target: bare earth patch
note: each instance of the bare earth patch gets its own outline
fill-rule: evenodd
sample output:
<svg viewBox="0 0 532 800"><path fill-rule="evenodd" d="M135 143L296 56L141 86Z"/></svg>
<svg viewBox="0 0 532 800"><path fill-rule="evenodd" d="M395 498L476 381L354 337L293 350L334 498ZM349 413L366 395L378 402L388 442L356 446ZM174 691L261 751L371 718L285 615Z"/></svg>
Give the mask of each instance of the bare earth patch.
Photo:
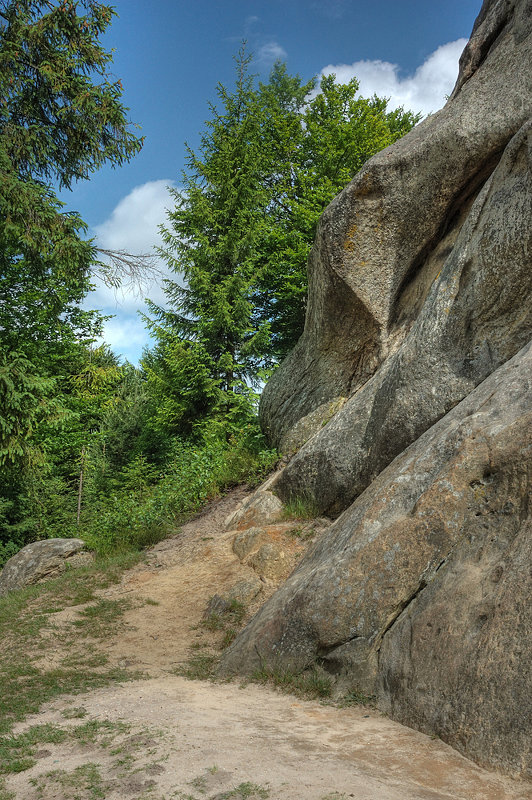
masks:
<svg viewBox="0 0 532 800"><path fill-rule="evenodd" d="M180 534L153 547L146 561L125 573L121 583L96 593L104 601L129 600L116 633L96 645L110 658L110 664L146 673L149 678L56 700L14 728L17 735L45 722L69 733L62 741L47 743L35 752L36 763L29 769L6 776L6 791L19 800L202 800L260 800L347 800L531 800L531 787L483 770L441 742L388 720L373 709L361 706L341 708L283 695L262 686L187 680L173 673L195 653L216 654L222 633L205 626L204 612L213 594L225 595L235 583L257 576L249 565L243 564L231 550L235 534L223 530L223 522L244 495L238 490L183 527ZM275 539L292 565L304 548L297 535L276 530ZM261 592L247 609L247 617L275 590L275 583L263 579ZM70 608L55 615L58 632L70 626L75 615ZM93 725L95 735L83 736Z"/></svg>

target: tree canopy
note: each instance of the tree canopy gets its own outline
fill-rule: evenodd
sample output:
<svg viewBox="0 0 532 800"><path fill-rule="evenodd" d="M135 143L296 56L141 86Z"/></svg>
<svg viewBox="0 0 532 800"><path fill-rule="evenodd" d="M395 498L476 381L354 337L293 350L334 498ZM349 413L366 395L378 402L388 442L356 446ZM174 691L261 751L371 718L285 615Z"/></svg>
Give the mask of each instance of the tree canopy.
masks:
<svg viewBox="0 0 532 800"><path fill-rule="evenodd" d="M242 49L236 60L236 77L233 91L220 84L217 88L219 106L210 105L211 118L206 122L197 153L188 148L187 169L182 178L182 189L172 191L175 203L163 232L163 257L179 277L166 283L168 307L150 306L157 345L144 364L155 386L164 388L168 419L173 418L178 431L184 417L193 422L193 408L184 411L183 398L190 397L200 416L239 405L272 366L292 348L303 330L307 287L306 264L320 214L331 199L346 185L368 158L403 135L420 119L404 109L388 112L386 99L358 97L358 81L340 85L333 74L304 84L299 76L289 75L284 64L275 64L268 83L256 83L249 70L250 60Z"/></svg>

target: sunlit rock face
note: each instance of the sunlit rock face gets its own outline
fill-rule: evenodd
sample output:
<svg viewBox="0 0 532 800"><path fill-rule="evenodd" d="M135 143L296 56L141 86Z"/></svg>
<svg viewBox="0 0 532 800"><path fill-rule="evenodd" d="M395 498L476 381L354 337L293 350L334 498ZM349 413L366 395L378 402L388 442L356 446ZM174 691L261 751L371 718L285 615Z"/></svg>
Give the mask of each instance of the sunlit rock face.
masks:
<svg viewBox="0 0 532 800"><path fill-rule="evenodd" d="M520 144L510 143L529 119L532 111L530 30L532 15L527 1L485 3L463 55L457 85L446 107L420 124L403 139L373 158L324 212L309 263L309 305L304 335L264 390L261 406L261 423L274 445L293 452L293 428L303 429L307 444L296 436L297 455L277 483L280 496L310 491L325 511L340 512L389 461L525 343L530 330L530 275L527 246L530 242L529 160L526 129L521 132ZM501 193L518 192L510 207ZM329 470L326 490L321 479L323 469ZM330 415L336 400L342 411Z"/></svg>
<svg viewBox="0 0 532 800"><path fill-rule="evenodd" d="M309 306L303 338L264 390L260 416L268 436L292 458L268 488L284 501L296 496L311 499L318 512L338 517L281 588L263 607L224 655L222 671L248 673L265 665L299 671L318 664L341 687L376 695L380 707L396 719L440 737L480 763L531 778L532 713L530 703L531 556L530 483L532 471L532 349L532 233L532 6L528 0L485 0L461 61L458 82L445 108L422 123L399 142L373 158L324 212L309 265Z"/></svg>

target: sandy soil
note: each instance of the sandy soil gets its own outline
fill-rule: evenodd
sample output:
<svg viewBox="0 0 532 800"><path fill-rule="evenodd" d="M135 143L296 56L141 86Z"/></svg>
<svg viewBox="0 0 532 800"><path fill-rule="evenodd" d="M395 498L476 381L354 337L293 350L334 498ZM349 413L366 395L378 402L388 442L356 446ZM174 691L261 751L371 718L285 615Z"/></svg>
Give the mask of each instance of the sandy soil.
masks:
<svg viewBox="0 0 532 800"><path fill-rule="evenodd" d="M72 741L42 746L35 767L7 778L6 786L19 800L145 800L223 800L227 798L286 800L454 800L531 800L531 787L479 768L441 742L397 724L366 707L340 708L279 694L262 686L190 681L171 673L174 668L188 659L193 645L210 643L200 623L209 598L251 574L251 568L240 563L231 550L234 534L223 531L223 520L243 497L240 489L187 525L179 536L162 542L151 551L146 562L127 573L121 584L100 593L110 599L127 597L133 601L118 635L101 645L112 663L145 671L150 678L58 700L16 728L17 734L33 725L49 722L72 728L88 722L124 722L129 726L88 742ZM295 561L302 544L287 535L282 541ZM257 606L276 586L266 581ZM69 610L57 615L59 624L68 624ZM79 709L79 718L65 719Z"/></svg>

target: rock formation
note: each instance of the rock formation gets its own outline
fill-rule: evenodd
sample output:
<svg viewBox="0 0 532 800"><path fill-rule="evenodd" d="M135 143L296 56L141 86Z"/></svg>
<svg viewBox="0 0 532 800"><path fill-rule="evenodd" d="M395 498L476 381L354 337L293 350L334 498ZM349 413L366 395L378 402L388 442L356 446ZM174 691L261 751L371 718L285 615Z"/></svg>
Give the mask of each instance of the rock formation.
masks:
<svg viewBox="0 0 532 800"><path fill-rule="evenodd" d="M309 305L304 336L265 389L260 411L264 429L292 459L267 488L282 499L308 496L322 513L341 515L228 650L222 668L227 672L249 672L264 664L298 671L318 663L342 685L377 695L379 706L400 721L437 735L479 762L531 778L532 718L530 668L531 523L529 505L532 446L531 374L532 272L530 263L532 222L532 5L529 0L485 0L462 59L456 87L446 106L370 161L323 214L309 264Z"/></svg>
<svg viewBox="0 0 532 800"><path fill-rule="evenodd" d="M26 546L10 559L8 560L0 574L0 596L4 595L11 591L55 577L65 570L67 564L74 566L81 566L92 561L91 553L83 552L86 543L79 539L65 539L57 538L34 542Z"/></svg>

